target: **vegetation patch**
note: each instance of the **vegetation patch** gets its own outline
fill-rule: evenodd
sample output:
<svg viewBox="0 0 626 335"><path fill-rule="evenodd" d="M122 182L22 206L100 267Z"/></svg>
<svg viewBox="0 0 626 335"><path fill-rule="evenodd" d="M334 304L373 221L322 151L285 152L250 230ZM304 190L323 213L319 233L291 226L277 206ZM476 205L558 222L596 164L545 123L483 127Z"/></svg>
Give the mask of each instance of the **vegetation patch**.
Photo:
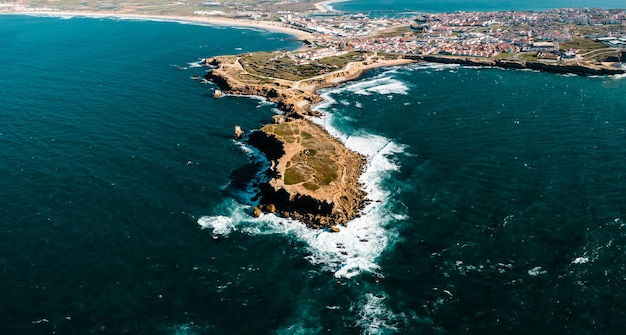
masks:
<svg viewBox="0 0 626 335"><path fill-rule="evenodd" d="M239 58L239 62L245 71L255 76L269 80L268 78L274 78L294 81L298 81L325 74L342 69L350 62L362 60L363 52L350 52L343 55L328 57L316 60L312 60L307 63L299 63L292 59L287 52L256 52L243 55Z"/></svg>
<svg viewBox="0 0 626 335"><path fill-rule="evenodd" d="M413 34L413 32L410 28L409 26L400 26L402 27L397 27L385 30L378 32L377 37L386 38L401 36L408 33Z"/></svg>
<svg viewBox="0 0 626 335"><path fill-rule="evenodd" d="M321 187L317 184L313 183L304 183L303 186L306 189L312 191L314 191L320 188Z"/></svg>
<svg viewBox="0 0 626 335"><path fill-rule="evenodd" d="M292 185L302 183L310 179L313 172L307 167L301 164L293 164L290 168L286 169L284 179L285 185Z"/></svg>
<svg viewBox="0 0 626 335"><path fill-rule="evenodd" d="M499 54L494 58L504 59L508 58L512 58L514 55L514 53L508 52L503 52Z"/></svg>
<svg viewBox="0 0 626 335"><path fill-rule="evenodd" d="M314 135L316 130L307 131L301 130L299 122L285 122L280 124L275 124L267 125L262 129L267 133L279 137L282 142L289 143L294 143L299 142L298 148L299 152L292 156L290 161L286 162L284 177L284 181L285 185L293 185L300 184L308 190L316 190L323 186L329 185L338 179L339 167L335 160L336 153L334 144L325 141Z"/></svg>
<svg viewBox="0 0 626 335"><path fill-rule="evenodd" d="M599 42L590 39L584 38L575 38L571 41L565 42L559 42L559 45L562 50L579 49L581 53L588 52L594 50L607 48L607 46Z"/></svg>
<svg viewBox="0 0 626 335"><path fill-rule="evenodd" d="M279 136L290 136L295 134L294 130L293 129L289 123L284 123L282 124L269 126L270 129L271 127L271 132Z"/></svg>
<svg viewBox="0 0 626 335"><path fill-rule="evenodd" d="M538 60L536 51L531 53L523 53L519 55L519 59L523 60L536 61Z"/></svg>

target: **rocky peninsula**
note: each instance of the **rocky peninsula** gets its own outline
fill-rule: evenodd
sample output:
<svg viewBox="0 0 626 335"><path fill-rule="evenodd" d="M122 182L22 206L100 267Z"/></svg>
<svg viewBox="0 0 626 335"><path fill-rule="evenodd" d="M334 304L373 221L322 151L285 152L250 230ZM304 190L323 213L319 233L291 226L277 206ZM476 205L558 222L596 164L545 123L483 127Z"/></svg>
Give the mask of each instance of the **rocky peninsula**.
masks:
<svg viewBox="0 0 626 335"><path fill-rule="evenodd" d="M536 12L503 11L493 12L416 13L412 16L376 17L335 12L328 16L329 7L317 0L287 2L275 0L260 2L223 1L198 4L182 2L166 4L131 1L113 5L102 3L93 5L62 0L42 6L38 1L18 0L0 6L0 14L16 14L64 16L117 17L145 20L153 19L204 24L251 27L287 33L302 41L304 46L296 51L260 52L208 58L205 63L213 69L203 78L217 83L216 98L225 95L261 96L276 104L283 114L274 118L273 122L250 134L236 127L236 136L261 149L273 164L268 173L272 176L269 182L261 186L262 199L253 213L273 212L300 220L313 227L336 227L356 217L367 199L358 181L367 158L349 150L308 118L319 114L312 107L321 100L317 90L357 78L365 71L374 67L396 65L423 61L478 66L536 70L563 74L594 75L616 75L626 73L623 61L626 57L626 9L568 8Z"/></svg>
<svg viewBox="0 0 626 335"><path fill-rule="evenodd" d="M309 118L320 114L311 107L322 100L317 90L358 78L368 69L423 61L466 65L538 70L557 73L572 73L582 75L609 75L624 74L624 69L595 62L555 62L444 55L412 55L356 51L344 53L334 53L330 56L304 62L288 51L250 53L230 56L219 56L205 59L205 65L212 67L204 78L217 84L219 88L215 93L216 99L224 95L261 96L274 103L285 114L274 116L273 122L245 137L241 129L236 127L236 138L244 137L248 144L260 149L271 162L271 168L267 172L271 177L270 181L261 185L261 198L259 206L254 209L254 215L259 216L263 212L271 212L302 221L311 227L337 229L336 225L345 225L359 214L366 200L366 194L360 189L359 178L367 158L350 150Z"/></svg>
<svg viewBox="0 0 626 335"><path fill-rule="evenodd" d="M308 117L319 114L310 107L321 100L317 90L357 78L366 70L377 67L405 64L413 60L386 60L362 53L355 53L339 59L325 59L326 63L316 65L324 69L332 63L340 69L323 74L299 77L296 73L276 71L271 78L261 74L262 70L254 64L267 64L262 55L252 54L233 56L221 56L205 59L206 64L213 68L204 78L219 85L221 94L262 96L275 103L284 114L274 116L272 122L247 136L247 143L261 150L272 164L267 172L271 177L270 181L261 185L261 198L259 206L254 209L254 214L258 216L264 211L299 220L313 228L327 228L338 232L338 225L346 225L351 220L358 216L366 201L366 194L361 188L359 180L367 158L347 148ZM310 68L299 68L298 73L303 74Z"/></svg>

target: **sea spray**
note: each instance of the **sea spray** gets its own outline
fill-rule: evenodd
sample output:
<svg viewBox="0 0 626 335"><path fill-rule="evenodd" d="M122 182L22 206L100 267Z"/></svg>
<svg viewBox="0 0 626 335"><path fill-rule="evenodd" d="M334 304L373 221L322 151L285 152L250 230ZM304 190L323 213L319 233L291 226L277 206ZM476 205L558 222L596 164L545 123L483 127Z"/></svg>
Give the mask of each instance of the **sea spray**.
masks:
<svg viewBox="0 0 626 335"><path fill-rule="evenodd" d="M211 228L214 235L225 236L234 229L240 229L252 234L271 234L278 233L290 235L307 243L309 254L306 259L341 278L350 278L363 272L376 273L380 270L376 260L389 244L389 236L394 234L394 230L387 227L391 222L406 219L402 214L393 213L388 204L390 191L384 190L381 184L385 178L398 168L392 157L403 152L403 147L381 136L365 133L347 135L332 126L332 114L327 115L313 120L325 126L331 134L343 140L347 147L367 157L368 162L360 180L368 195L369 204L364 208L362 216L350 222L347 227L342 227L339 233L333 233L323 230L313 230L306 227L301 223L267 214L257 220L231 220L225 215L202 217L197 223L206 228ZM406 94L408 88L401 82L388 76L384 73L371 80L352 83L324 93L325 101L314 108L321 110L336 102L329 96L329 92L341 92L346 90L362 92L369 94ZM246 195L236 197L244 205L239 209L244 212L255 205L258 184L264 181L263 168L260 168L253 181L250 181L240 193ZM242 144L241 149L249 155L251 163L267 167L267 162L261 153ZM259 103L266 103L262 98Z"/></svg>

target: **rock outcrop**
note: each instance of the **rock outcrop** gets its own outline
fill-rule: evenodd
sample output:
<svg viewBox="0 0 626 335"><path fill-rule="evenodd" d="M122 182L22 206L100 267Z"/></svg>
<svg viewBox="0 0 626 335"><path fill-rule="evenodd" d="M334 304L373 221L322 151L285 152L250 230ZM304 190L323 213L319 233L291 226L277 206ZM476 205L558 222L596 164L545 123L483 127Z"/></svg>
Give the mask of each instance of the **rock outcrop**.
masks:
<svg viewBox="0 0 626 335"><path fill-rule="evenodd" d="M235 125L234 132L234 138L237 140L242 139L244 132L239 125Z"/></svg>
<svg viewBox="0 0 626 335"><path fill-rule="evenodd" d="M223 94L261 96L276 104L284 114L273 117L273 122L248 136L248 143L260 149L272 163L268 172L270 181L260 186L261 198L259 206L254 208L253 215L258 216L265 212L278 213L282 216L301 220L310 226L318 228L327 227L332 230L338 230L335 225L344 224L358 216L365 202L365 195L358 181L366 162L364 157L350 150L320 127L306 118L317 113L310 107L321 100L316 90L357 78L368 68L377 67L363 62L352 62L342 69L327 74L296 81L266 77L249 73L240 65L238 56L221 56L204 60L211 69L204 78L217 84ZM538 61L433 55L405 55L403 62L424 61L461 64L471 66L492 66L519 69L531 69L559 73L572 73L584 75L606 75L623 74L625 70L600 64L584 63L547 63ZM239 137L237 129L234 136Z"/></svg>
<svg viewBox="0 0 626 335"><path fill-rule="evenodd" d="M339 141L317 125L304 119L290 119L277 124L268 125L250 135L248 143L260 149L272 163L272 167L268 172L272 178L268 183L260 185L261 195L261 207L270 212L277 212L286 217L291 217L316 228L345 224L359 215L364 203L365 193L360 189L359 178L365 164L365 158L348 149Z"/></svg>
<svg viewBox="0 0 626 335"><path fill-rule="evenodd" d="M436 55L413 55L406 58L432 62L452 64L458 64L470 66L485 66L506 68L519 69L528 69L560 74L595 75L616 75L626 73L626 69L587 62L576 63L572 62L558 62L550 63L538 61L533 61L509 59L499 59L458 56Z"/></svg>
<svg viewBox="0 0 626 335"><path fill-rule="evenodd" d="M260 203L253 211L254 216L259 216L263 212L270 212L301 221L309 226L317 228L332 227L339 224L346 225L349 221L358 216L365 203L365 193L361 188L359 179L366 161L361 155L346 148L342 143L316 124L305 117L318 114L310 108L315 103L321 101L321 97L316 93L318 89L335 85L360 76L365 68L359 63L351 63L346 68L327 75L296 82L277 79L269 80L245 73L235 56L221 56L205 60L207 64L214 68L204 77L218 85L224 94L262 96L275 103L284 114L273 116L273 122L248 135L247 143L261 150L272 163L268 173L270 178L269 182L260 185L261 197Z"/></svg>
<svg viewBox="0 0 626 335"><path fill-rule="evenodd" d="M357 78L369 67L361 62L350 63L343 69L325 75L296 82L273 78L270 83L268 78L255 76L248 74L242 74L244 71L236 56L219 56L214 58L208 58L206 62L213 68L205 75L205 79L213 82L219 86L222 94L243 95L249 96L254 95L264 97L270 101L277 104L277 108L285 112L285 116L298 117L306 115L318 115L309 107L321 101L321 97L317 93L318 89L339 85L343 82Z"/></svg>

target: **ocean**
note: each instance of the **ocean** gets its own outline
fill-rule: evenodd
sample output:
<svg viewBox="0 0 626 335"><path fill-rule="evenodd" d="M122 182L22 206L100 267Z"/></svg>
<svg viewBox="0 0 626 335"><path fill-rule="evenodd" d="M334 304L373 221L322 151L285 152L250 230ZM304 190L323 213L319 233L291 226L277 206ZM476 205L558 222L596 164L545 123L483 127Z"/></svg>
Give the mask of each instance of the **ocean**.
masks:
<svg viewBox="0 0 626 335"><path fill-rule="evenodd" d="M626 311L625 229L626 77L586 77L426 63L374 70L357 80L321 92L325 100L316 107L325 115L315 120L369 160L361 181L371 201L362 215L337 234L305 228L302 224L268 215L254 219L250 214L265 161L257 152L231 139L235 123L248 132L268 122L276 111L273 105L259 98L228 97L213 99L214 86L190 79L205 72L197 60L215 55L296 48L301 44L286 35L247 29L221 28L180 23L107 19L0 16L0 117L0 272L0 334L487 334L618 334Z"/></svg>

